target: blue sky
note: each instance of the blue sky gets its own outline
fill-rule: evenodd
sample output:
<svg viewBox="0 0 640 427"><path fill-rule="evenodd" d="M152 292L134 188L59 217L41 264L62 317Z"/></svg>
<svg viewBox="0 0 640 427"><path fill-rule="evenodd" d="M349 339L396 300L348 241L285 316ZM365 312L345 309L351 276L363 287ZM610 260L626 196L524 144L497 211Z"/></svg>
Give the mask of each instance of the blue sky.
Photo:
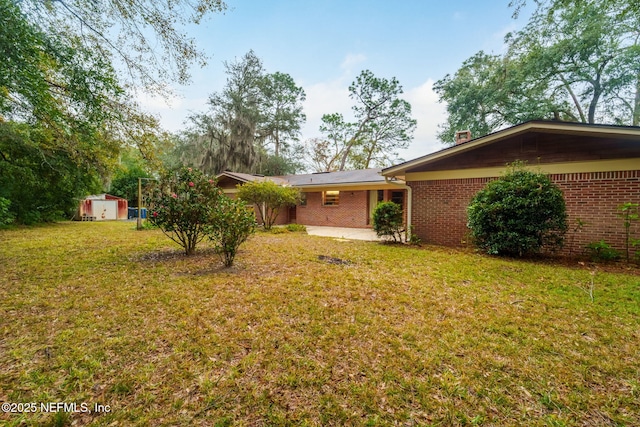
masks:
<svg viewBox="0 0 640 427"><path fill-rule="evenodd" d="M177 96L168 103L162 100L141 96L140 101L144 108L158 115L167 130L176 131L184 127L183 122L190 112L205 112L208 95L221 89L225 82L223 61L233 61L252 49L262 59L266 72L288 72L305 91L308 98L304 105L307 121L302 130L302 140L319 136L318 128L322 114L339 112L349 117L352 103L348 96L348 86L363 69L369 69L378 77L397 77L404 89L404 98L411 103L418 125L410 148L401 152L401 157L407 160L427 154L444 147L436 138L437 125L445 120L444 106L438 103L431 84L446 75L455 73L464 60L480 50L492 53L502 53L504 35L525 25L529 10L524 10L516 21L512 17L512 9L508 7L509 0L451 0L447 1L415 0L378 1L374 0L227 0L229 8L224 14L214 15L199 26L189 27L189 32L209 57L206 68L192 68L192 84L185 86L173 86Z"/></svg>

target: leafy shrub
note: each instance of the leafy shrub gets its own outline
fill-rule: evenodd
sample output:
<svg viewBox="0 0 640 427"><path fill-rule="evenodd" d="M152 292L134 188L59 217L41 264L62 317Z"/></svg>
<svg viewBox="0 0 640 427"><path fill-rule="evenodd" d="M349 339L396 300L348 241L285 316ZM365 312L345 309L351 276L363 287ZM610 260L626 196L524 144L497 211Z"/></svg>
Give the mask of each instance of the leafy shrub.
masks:
<svg viewBox="0 0 640 427"><path fill-rule="evenodd" d="M620 258L621 256L620 252L613 248L603 240L602 241L589 243L586 247L586 251L588 255L592 261L614 261Z"/></svg>
<svg viewBox="0 0 640 427"><path fill-rule="evenodd" d="M640 262L640 239L631 239L631 240L630 244L633 249L635 252L634 259L636 262Z"/></svg>
<svg viewBox="0 0 640 427"><path fill-rule="evenodd" d="M243 243L247 240L249 236L255 232L256 226L255 214L251 208L246 205L243 201L231 199L223 195L219 200L213 215L209 238L215 243L216 248L222 259L225 266L228 267L232 266L239 247Z"/></svg>
<svg viewBox="0 0 640 427"><path fill-rule="evenodd" d="M281 186L270 180L266 179L265 180L249 182L239 186L237 196L238 198L256 206L256 212L265 230L271 229L281 209L288 206L293 206L300 200L300 192L297 188Z"/></svg>
<svg viewBox="0 0 640 427"><path fill-rule="evenodd" d="M408 243L411 245L419 246L423 243L419 236L415 234L415 228L412 224L409 229L409 238Z"/></svg>
<svg viewBox="0 0 640 427"><path fill-rule="evenodd" d="M184 248L186 256L194 253L196 246L210 231L210 227L214 214L224 195L213 179L209 179L199 171L188 168L179 169L181 170L165 173L153 188L147 202L150 222L160 228L164 234Z"/></svg>
<svg viewBox="0 0 640 427"><path fill-rule="evenodd" d="M0 226L5 225L11 224L14 220L14 215L9 209L11 202L7 199L0 197Z"/></svg>
<svg viewBox="0 0 640 427"><path fill-rule="evenodd" d="M292 223L293 224L290 224L286 225L286 229L291 232L306 232L306 227L305 225Z"/></svg>
<svg viewBox="0 0 640 427"><path fill-rule="evenodd" d="M272 227L269 229L264 231L267 231L272 234L285 234L289 232L287 228L283 227Z"/></svg>
<svg viewBox="0 0 640 427"><path fill-rule="evenodd" d="M626 261L629 262L630 258L630 247L635 247L634 240L631 236L631 227L633 222L640 220L640 214L639 203L634 203L628 202L618 207L619 215L623 220L625 231L625 239Z"/></svg>
<svg viewBox="0 0 640 427"><path fill-rule="evenodd" d="M399 204L389 201L385 202L382 202L377 205L373 213L373 229L379 237L383 237L392 238L394 242L402 242L403 222L403 215L402 208Z"/></svg>
<svg viewBox="0 0 640 427"><path fill-rule="evenodd" d="M490 254L500 254L521 256L539 252L543 247L553 249L561 247L567 228L567 217L565 204L561 190L544 174L526 170L522 163L514 163L502 177L489 183L474 196L468 208L468 226L471 230L471 237L478 247Z"/></svg>

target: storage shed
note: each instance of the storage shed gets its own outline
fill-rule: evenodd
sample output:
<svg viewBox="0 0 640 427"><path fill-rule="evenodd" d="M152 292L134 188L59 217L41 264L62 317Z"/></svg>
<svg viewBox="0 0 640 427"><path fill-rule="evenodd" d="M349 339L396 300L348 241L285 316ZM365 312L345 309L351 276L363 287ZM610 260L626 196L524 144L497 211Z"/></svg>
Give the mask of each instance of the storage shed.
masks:
<svg viewBox="0 0 640 427"><path fill-rule="evenodd" d="M85 221L118 220L126 220L128 212L128 204L127 200L119 197L107 194L100 194L98 195L90 195L80 202L76 218L76 220Z"/></svg>

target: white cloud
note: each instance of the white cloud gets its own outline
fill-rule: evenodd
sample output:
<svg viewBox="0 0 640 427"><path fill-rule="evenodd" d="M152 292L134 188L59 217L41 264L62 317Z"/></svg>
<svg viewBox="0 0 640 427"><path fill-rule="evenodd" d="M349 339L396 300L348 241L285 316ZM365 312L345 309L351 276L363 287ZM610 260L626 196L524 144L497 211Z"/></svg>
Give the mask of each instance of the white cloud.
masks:
<svg viewBox="0 0 640 427"><path fill-rule="evenodd" d="M404 98L412 105L412 115L417 121L417 126L414 135L414 139L409 148L400 153L401 157L408 160L425 155L444 148L444 146L437 138L438 125L446 120L446 109L444 104L438 103L438 96L433 90L434 79L429 79L422 84L405 91Z"/></svg>
<svg viewBox="0 0 640 427"><path fill-rule="evenodd" d="M497 54L501 54L506 52L507 46L504 41L505 36L509 33L514 32L518 30L518 26L516 22L512 22L492 34L484 43L483 50Z"/></svg>
<svg viewBox="0 0 640 427"><path fill-rule="evenodd" d="M358 54L348 53L340 65L341 73L337 78L307 85L303 84L306 95L306 100L303 105L307 120L302 129L302 140L304 140L320 136L319 127L321 123L321 119L324 114L341 113L348 120L352 118L351 107L353 103L349 96L348 88L354 78L354 70L355 66L366 61L367 57L363 54Z"/></svg>
<svg viewBox="0 0 640 427"><path fill-rule="evenodd" d="M347 74L351 74L355 66L364 62L368 59L364 54L355 54L349 53L345 58L339 67Z"/></svg>
<svg viewBox="0 0 640 427"><path fill-rule="evenodd" d="M340 78L326 82L321 82L305 87L306 96L306 100L303 106L307 119L302 131L302 139L308 139L320 136L319 127L321 123L321 119L324 114L341 113L349 119L352 102L349 97L348 86L344 78Z"/></svg>
<svg viewBox="0 0 640 427"><path fill-rule="evenodd" d="M206 107L207 97L186 97L177 93L168 98L142 93L138 93L135 97L136 102L141 106L142 110L157 116L160 118L161 124L164 129L171 132L175 132L185 128L184 121L194 112L203 111Z"/></svg>
<svg viewBox="0 0 640 427"><path fill-rule="evenodd" d="M135 96L135 99L142 108L156 111L178 109L182 107L183 98L175 94L168 98L153 95L142 91L138 91Z"/></svg>

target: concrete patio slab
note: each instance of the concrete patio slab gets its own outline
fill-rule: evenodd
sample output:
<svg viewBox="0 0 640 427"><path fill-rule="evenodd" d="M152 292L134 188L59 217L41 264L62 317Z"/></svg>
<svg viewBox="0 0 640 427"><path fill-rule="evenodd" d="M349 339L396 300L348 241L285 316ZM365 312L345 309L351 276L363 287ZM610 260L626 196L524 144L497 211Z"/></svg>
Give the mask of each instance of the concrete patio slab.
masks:
<svg viewBox="0 0 640 427"><path fill-rule="evenodd" d="M376 241L381 240L372 229L360 228L347 228L341 227L319 226L306 226L307 232L310 235L357 240Z"/></svg>

